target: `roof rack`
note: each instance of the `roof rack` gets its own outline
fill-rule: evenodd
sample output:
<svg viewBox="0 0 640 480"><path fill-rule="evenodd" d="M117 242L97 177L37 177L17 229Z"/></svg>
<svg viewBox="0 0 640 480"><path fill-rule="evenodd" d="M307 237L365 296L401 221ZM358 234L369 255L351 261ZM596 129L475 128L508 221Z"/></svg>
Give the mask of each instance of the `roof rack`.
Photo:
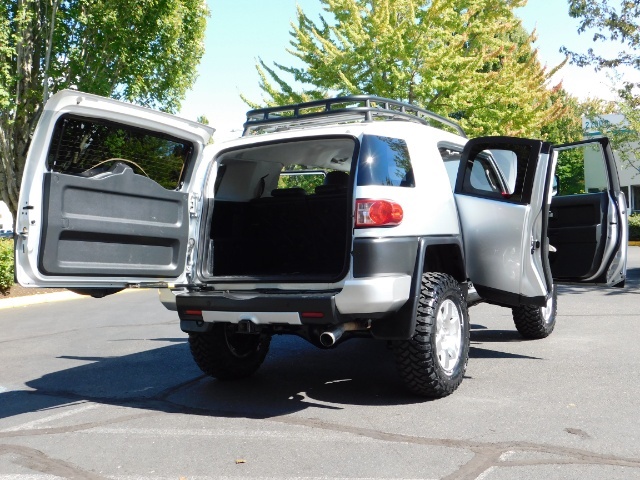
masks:
<svg viewBox="0 0 640 480"><path fill-rule="evenodd" d="M290 128L328 124L360 122L364 121L369 122L377 118L409 121L426 125L433 126L434 122L454 130L466 139L466 134L460 125L452 120L410 104L385 98L367 95L355 95L332 98L290 105L251 110L247 112L247 120L244 125L243 136L254 134L285 130Z"/></svg>

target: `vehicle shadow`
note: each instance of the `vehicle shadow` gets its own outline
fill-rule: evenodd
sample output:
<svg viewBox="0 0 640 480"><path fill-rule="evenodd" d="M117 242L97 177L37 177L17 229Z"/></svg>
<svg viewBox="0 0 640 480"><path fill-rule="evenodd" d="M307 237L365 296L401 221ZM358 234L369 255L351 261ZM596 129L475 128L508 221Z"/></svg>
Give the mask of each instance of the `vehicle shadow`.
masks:
<svg viewBox="0 0 640 480"><path fill-rule="evenodd" d="M594 286L566 285L561 285L558 290L560 295L568 295L566 294L576 295L596 291L603 291L605 296L615 296L633 294L640 295L640 268L628 268L626 276L625 287L621 288L606 288Z"/></svg>
<svg viewBox="0 0 640 480"><path fill-rule="evenodd" d="M266 418L289 414L311 407L333 409L341 409L349 405L382 406L421 403L429 400L408 393L397 374L392 353L385 342L355 339L346 342L331 351L320 350L295 337L275 337L268 357L261 369L250 378L232 382L223 382L204 376L194 364L185 338L159 339L173 344L119 357L93 357L61 356L57 358L72 360L75 366L50 373L26 382L28 390L0 392L0 418L49 409L84 401L152 410L253 418ZM519 358L527 360L535 357L520 356L489 349L484 345L471 347L471 358ZM89 363L77 366L79 360Z"/></svg>

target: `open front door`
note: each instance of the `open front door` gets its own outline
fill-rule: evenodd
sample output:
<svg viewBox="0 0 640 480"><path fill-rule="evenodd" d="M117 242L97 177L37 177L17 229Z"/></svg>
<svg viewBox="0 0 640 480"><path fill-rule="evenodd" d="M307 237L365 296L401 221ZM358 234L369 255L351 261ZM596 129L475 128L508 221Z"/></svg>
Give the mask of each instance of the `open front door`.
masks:
<svg viewBox="0 0 640 480"><path fill-rule="evenodd" d="M507 306L516 306L526 304L544 306L553 286L548 261L548 244L546 235L553 167L548 144L535 140L506 137L481 137L469 141L463 150L455 190L455 194L464 241L467 274L481 297L490 302Z"/></svg>
<svg viewBox="0 0 640 480"><path fill-rule="evenodd" d="M31 144L24 173L16 225L16 276L22 285L86 288L115 288L133 284L165 282L185 282L188 260L195 233L190 225L189 184L197 162L212 133L208 127L149 109L79 92L63 91L52 97L46 105Z"/></svg>
<svg viewBox="0 0 640 480"><path fill-rule="evenodd" d="M585 141L553 147L553 153L557 160L557 174L558 178L557 193L552 199L548 235L551 246L550 263L554 280L559 283L578 283L614 286L623 286L626 272L627 224L626 201L620 188L616 165L608 138L599 138Z"/></svg>

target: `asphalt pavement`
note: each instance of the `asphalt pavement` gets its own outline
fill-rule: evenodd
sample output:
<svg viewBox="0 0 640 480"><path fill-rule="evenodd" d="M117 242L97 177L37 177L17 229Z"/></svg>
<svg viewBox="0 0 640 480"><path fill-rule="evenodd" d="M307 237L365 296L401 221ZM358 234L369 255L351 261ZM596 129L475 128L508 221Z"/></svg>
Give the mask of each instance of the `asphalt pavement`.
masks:
<svg viewBox="0 0 640 480"><path fill-rule="evenodd" d="M238 382L222 382L203 376L192 360L175 313L164 310L153 291L128 292L101 299L73 297L24 306L0 306L0 480L49 480L58 478L115 479L363 479L367 478L488 480L511 479L640 479L640 247L630 247L627 289L561 287L556 331L546 340L526 341L517 336L509 310L483 304L470 309L472 327L470 359L466 377L457 392L444 399L429 401L406 394L396 374L392 356L384 342L353 339L331 350L319 350L298 338L275 337L265 364L255 376Z"/></svg>

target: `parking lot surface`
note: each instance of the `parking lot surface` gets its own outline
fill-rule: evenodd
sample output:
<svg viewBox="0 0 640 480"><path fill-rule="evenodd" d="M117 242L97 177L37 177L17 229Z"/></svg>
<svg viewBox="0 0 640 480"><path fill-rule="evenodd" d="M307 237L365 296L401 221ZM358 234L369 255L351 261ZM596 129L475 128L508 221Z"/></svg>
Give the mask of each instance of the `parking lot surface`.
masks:
<svg viewBox="0 0 640 480"><path fill-rule="evenodd" d="M470 360L465 380L452 396L431 402L406 394L395 371L393 358L384 341L350 340L332 350L320 350L296 338L275 337L264 367L252 378L225 384L202 375L193 362L175 313L164 310L153 291L125 293L101 299L86 298L0 309L0 479L31 480L63 478L110 479L360 479L379 478L402 479L640 479L640 247L629 247L628 287L624 289L561 287L556 331L546 340L523 341L515 331L509 310L483 304L470 309L472 327Z"/></svg>

